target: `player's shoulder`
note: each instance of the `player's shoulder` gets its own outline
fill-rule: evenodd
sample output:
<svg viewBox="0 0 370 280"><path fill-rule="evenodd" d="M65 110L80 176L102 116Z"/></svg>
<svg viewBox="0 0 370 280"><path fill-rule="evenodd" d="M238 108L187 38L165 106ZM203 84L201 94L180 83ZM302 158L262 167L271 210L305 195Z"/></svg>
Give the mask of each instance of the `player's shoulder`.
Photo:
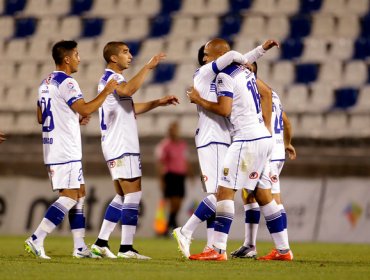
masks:
<svg viewBox="0 0 370 280"><path fill-rule="evenodd" d="M225 67L221 72L220 70L220 74L222 74L233 77L239 73L244 71L247 69L242 65L237 63L233 63Z"/></svg>
<svg viewBox="0 0 370 280"><path fill-rule="evenodd" d="M64 82L69 81L69 80L76 81L69 75L68 75L64 72L53 72L51 75L51 79L56 82L56 83L60 85L61 84Z"/></svg>

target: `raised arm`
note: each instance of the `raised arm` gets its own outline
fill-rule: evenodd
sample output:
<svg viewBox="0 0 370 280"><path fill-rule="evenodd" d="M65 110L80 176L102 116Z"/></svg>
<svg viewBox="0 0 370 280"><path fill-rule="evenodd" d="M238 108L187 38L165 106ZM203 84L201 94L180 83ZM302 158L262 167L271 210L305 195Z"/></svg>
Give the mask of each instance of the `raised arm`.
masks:
<svg viewBox="0 0 370 280"><path fill-rule="evenodd" d="M71 106L71 107L75 112L79 113L82 117L86 117L97 110L103 103L108 95L110 94L117 88L118 84L116 80L115 79L111 79L106 85L105 87L96 98L87 103L81 98L74 102Z"/></svg>
<svg viewBox="0 0 370 280"><path fill-rule="evenodd" d="M178 98L176 96L170 95L168 96L162 97L161 99L153 100L148 102L142 103L135 103L134 105L136 115L137 114L141 114L147 112L160 106L176 105L179 104Z"/></svg>
<svg viewBox="0 0 370 280"><path fill-rule="evenodd" d="M282 117L283 117L284 133L283 131L284 137L284 141L285 149L288 154L289 158L293 160L296 159L296 152L294 147L291 143L292 135L292 127L288 117L287 116L285 112L283 112Z"/></svg>
<svg viewBox="0 0 370 280"><path fill-rule="evenodd" d="M272 91L270 87L261 80L257 78L257 81L256 81L259 94L260 94L261 106L264 123L266 127L269 131L271 134L271 126L272 106Z"/></svg>
<svg viewBox="0 0 370 280"><path fill-rule="evenodd" d="M254 62L265 54L266 52L267 51L276 46L278 48L280 47L278 42L274 40L270 39L268 40L267 40L261 45L252 50L247 53L244 54L244 56L245 62L241 64L249 63L253 63Z"/></svg>
<svg viewBox="0 0 370 280"><path fill-rule="evenodd" d="M149 61L130 81L121 83L117 88L116 91L118 95L123 96L131 96L141 87L145 80L149 72L153 69L166 57L164 53L159 53L151 58Z"/></svg>

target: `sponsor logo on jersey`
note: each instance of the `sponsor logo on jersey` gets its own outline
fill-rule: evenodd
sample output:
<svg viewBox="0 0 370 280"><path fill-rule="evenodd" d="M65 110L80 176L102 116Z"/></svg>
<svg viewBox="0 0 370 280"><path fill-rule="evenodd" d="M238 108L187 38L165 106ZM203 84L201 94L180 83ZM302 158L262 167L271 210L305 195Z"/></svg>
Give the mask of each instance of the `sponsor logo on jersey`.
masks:
<svg viewBox="0 0 370 280"><path fill-rule="evenodd" d="M229 168L224 168L223 172L224 176L227 176L229 173Z"/></svg>
<svg viewBox="0 0 370 280"><path fill-rule="evenodd" d="M123 163L122 159L117 159L116 161L117 167L119 167L123 165Z"/></svg>
<svg viewBox="0 0 370 280"><path fill-rule="evenodd" d="M113 168L117 165L116 164L115 160L111 160L113 161L109 161L108 164L109 168Z"/></svg>
<svg viewBox="0 0 370 280"><path fill-rule="evenodd" d="M270 178L273 183L277 183L278 182L278 178L277 175L274 175L270 177Z"/></svg>
<svg viewBox="0 0 370 280"><path fill-rule="evenodd" d="M230 183L230 181L227 177L223 176L222 175L221 180L229 183Z"/></svg>
<svg viewBox="0 0 370 280"><path fill-rule="evenodd" d="M250 172L249 178L252 179L257 179L259 176L257 172L252 172L251 174Z"/></svg>

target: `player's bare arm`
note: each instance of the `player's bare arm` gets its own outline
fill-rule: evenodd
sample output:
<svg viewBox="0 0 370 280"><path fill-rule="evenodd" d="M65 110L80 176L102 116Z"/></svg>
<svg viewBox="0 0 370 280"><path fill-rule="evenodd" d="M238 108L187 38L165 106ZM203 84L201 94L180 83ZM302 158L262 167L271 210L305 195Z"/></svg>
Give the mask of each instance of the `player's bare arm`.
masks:
<svg viewBox="0 0 370 280"><path fill-rule="evenodd" d="M272 39L270 39L266 40L262 45L262 47L265 51L269 50L274 47L280 48L280 46L278 42Z"/></svg>
<svg viewBox="0 0 370 280"><path fill-rule="evenodd" d="M80 121L80 125L87 125L89 122L91 118L91 116L89 115L85 117L81 116L80 115L79 123Z"/></svg>
<svg viewBox="0 0 370 280"><path fill-rule="evenodd" d="M105 87L97 97L89 102L86 103L83 99L80 99L75 102L71 105L71 107L75 112L79 113L82 117L86 117L88 116L97 110L103 103L108 95L110 94L117 88L118 84L116 80L112 79L107 83Z"/></svg>
<svg viewBox="0 0 370 280"><path fill-rule="evenodd" d="M1 132L0 133L0 143L4 142L6 139L5 134Z"/></svg>
<svg viewBox="0 0 370 280"><path fill-rule="evenodd" d="M141 87L145 80L149 72L156 67L161 61L165 59L166 55L163 53L159 53L151 58L147 64L130 80L126 83L125 82L120 84L116 90L117 94L121 96L131 96Z"/></svg>
<svg viewBox="0 0 370 280"><path fill-rule="evenodd" d="M136 115L137 114L141 114L149 111L156 108L157 107L162 106L175 105L179 104L179 101L177 97L173 95L169 95L169 96L162 97L161 99L154 100L149 102L141 103L134 103Z"/></svg>
<svg viewBox="0 0 370 280"><path fill-rule="evenodd" d="M213 113L226 117L227 117L231 114L232 104L232 98L226 96L222 96L218 97L218 102L212 102L202 98L199 94L199 92L193 87L192 87L187 91L187 95L191 103L194 103Z"/></svg>
<svg viewBox="0 0 370 280"><path fill-rule="evenodd" d="M42 124L42 113L41 109L39 105L37 105L37 119L39 124Z"/></svg>
<svg viewBox="0 0 370 280"><path fill-rule="evenodd" d="M283 116L284 134L284 141L285 149L290 159L292 160L296 159L296 152L294 147L291 143L292 135L292 127L290 121L285 112L283 112L282 118Z"/></svg>
<svg viewBox="0 0 370 280"><path fill-rule="evenodd" d="M271 126L272 106L272 91L270 87L260 79L257 79L257 85L258 91L260 94L261 104L262 114L265 126L269 131L271 134Z"/></svg>

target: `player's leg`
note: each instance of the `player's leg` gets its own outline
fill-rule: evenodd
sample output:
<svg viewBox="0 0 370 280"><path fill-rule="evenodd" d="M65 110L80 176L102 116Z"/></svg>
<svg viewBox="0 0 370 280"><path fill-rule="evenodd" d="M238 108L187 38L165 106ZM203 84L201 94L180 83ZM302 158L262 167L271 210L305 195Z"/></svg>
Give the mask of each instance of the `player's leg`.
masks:
<svg viewBox="0 0 370 280"><path fill-rule="evenodd" d="M253 193L248 193L246 189L243 189L242 194L242 199L244 203L245 217L245 237L243 245L239 248L231 253L231 256L237 258L255 258L257 254L256 246L256 242L258 229L260 218L260 210L259 206L254 197Z"/></svg>
<svg viewBox="0 0 370 280"><path fill-rule="evenodd" d="M170 207L169 212L168 228L173 230L173 229L177 228L177 217L182 205L182 202L185 195L185 176L183 175L171 173L167 173L165 177L165 182L167 190L167 196L169 201Z"/></svg>
<svg viewBox="0 0 370 280"><path fill-rule="evenodd" d="M105 213L101 228L99 233L98 238L95 242L91 247L91 251L96 255L103 257L112 258L116 258L116 255L111 252L108 242L110 236L118 222L120 221L123 204L124 195L118 180L114 180L113 182L116 194L112 200L107 207Z"/></svg>
<svg viewBox="0 0 370 280"><path fill-rule="evenodd" d="M49 177L50 177L53 189L59 191L59 197L47 210L44 217L32 236L25 241L25 247L26 251L38 257L48 259L49 257L45 255L44 246L44 240L48 234L52 232L63 220L68 211L77 204L78 196L78 190L80 187L78 180L69 180L74 178L71 172L73 168L73 163L66 164L53 166L48 166Z"/></svg>

